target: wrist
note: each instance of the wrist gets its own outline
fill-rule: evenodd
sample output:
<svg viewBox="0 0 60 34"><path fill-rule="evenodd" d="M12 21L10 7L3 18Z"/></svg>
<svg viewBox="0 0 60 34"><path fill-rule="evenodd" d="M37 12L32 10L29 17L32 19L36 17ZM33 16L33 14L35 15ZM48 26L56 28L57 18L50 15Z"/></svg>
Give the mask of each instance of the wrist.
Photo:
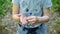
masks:
<svg viewBox="0 0 60 34"><path fill-rule="evenodd" d="M48 16L44 16L42 17L37 17L38 22L48 22L49 21L49 17Z"/></svg>
<svg viewBox="0 0 60 34"><path fill-rule="evenodd" d="M37 22L38 22L42 21L40 19L40 17L36 17Z"/></svg>

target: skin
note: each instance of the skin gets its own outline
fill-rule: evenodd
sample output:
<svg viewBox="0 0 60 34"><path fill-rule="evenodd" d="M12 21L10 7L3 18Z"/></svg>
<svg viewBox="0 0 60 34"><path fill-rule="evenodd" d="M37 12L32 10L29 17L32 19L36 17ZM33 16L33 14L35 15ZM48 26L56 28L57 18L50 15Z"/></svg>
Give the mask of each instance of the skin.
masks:
<svg viewBox="0 0 60 34"><path fill-rule="evenodd" d="M28 20L32 25L36 23L37 22L43 23L47 23L51 17L51 8L50 7L48 8L43 8L43 13L44 13L42 17L34 16L30 16L27 18Z"/></svg>
<svg viewBox="0 0 60 34"><path fill-rule="evenodd" d="M23 14L20 13L20 15L18 12L20 8L18 8L20 7L14 4L12 4L12 16L13 20L17 21L21 21L23 26L27 23L26 18Z"/></svg>
<svg viewBox="0 0 60 34"><path fill-rule="evenodd" d="M18 14L19 8L19 7L14 4L12 6L12 18L17 21L20 21L20 15Z"/></svg>
<svg viewBox="0 0 60 34"><path fill-rule="evenodd" d="M36 23L37 22L43 23L47 23L51 17L51 8L50 7L48 8L43 8L43 13L44 13L42 17L34 16L30 16L25 19L32 25ZM17 21L18 21L22 20L20 19L21 15L22 14L18 14L19 9L20 9L17 5L13 4L12 11L12 18Z"/></svg>

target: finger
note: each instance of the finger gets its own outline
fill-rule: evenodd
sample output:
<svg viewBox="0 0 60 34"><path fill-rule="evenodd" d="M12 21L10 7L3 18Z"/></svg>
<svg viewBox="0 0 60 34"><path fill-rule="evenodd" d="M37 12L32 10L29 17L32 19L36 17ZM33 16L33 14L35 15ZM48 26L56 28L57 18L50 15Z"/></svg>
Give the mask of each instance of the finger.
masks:
<svg viewBox="0 0 60 34"><path fill-rule="evenodd" d="M26 18L24 18L22 22L22 25L26 25L27 23Z"/></svg>
<svg viewBox="0 0 60 34"><path fill-rule="evenodd" d="M32 22L34 20L28 20L28 22Z"/></svg>
<svg viewBox="0 0 60 34"><path fill-rule="evenodd" d="M35 23L36 22L31 22L30 25L34 25Z"/></svg>
<svg viewBox="0 0 60 34"><path fill-rule="evenodd" d="M32 22L33 25L35 22Z"/></svg>
<svg viewBox="0 0 60 34"><path fill-rule="evenodd" d="M27 17L27 20L33 19L37 18L34 16L29 16L31 17Z"/></svg>
<svg viewBox="0 0 60 34"><path fill-rule="evenodd" d="M31 22L35 22L37 20L34 19L32 19L27 21Z"/></svg>
<svg viewBox="0 0 60 34"><path fill-rule="evenodd" d="M27 18L27 20L30 20L34 18L32 18Z"/></svg>
<svg viewBox="0 0 60 34"><path fill-rule="evenodd" d="M29 21L29 23L34 24L32 23L36 23L33 21Z"/></svg>
<svg viewBox="0 0 60 34"><path fill-rule="evenodd" d="M22 14L18 14L19 18L21 15Z"/></svg>

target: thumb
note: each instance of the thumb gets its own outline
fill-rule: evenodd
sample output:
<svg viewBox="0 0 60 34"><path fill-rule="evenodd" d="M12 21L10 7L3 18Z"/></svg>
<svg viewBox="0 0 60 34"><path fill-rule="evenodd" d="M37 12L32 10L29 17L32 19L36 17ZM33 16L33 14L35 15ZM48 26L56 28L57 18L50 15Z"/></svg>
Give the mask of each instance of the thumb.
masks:
<svg viewBox="0 0 60 34"><path fill-rule="evenodd" d="M21 15L22 14L18 14L19 18Z"/></svg>

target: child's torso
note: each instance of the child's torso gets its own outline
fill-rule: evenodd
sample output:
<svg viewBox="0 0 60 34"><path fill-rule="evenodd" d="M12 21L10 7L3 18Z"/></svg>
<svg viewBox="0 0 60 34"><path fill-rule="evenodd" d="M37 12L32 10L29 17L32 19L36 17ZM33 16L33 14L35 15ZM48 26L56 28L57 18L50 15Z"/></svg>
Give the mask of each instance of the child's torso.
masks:
<svg viewBox="0 0 60 34"><path fill-rule="evenodd" d="M20 0L20 13L22 13L28 17L29 16L41 16L42 14L42 0ZM42 23L36 23L35 26L30 26L32 25L28 24L24 27L36 27L40 25Z"/></svg>

